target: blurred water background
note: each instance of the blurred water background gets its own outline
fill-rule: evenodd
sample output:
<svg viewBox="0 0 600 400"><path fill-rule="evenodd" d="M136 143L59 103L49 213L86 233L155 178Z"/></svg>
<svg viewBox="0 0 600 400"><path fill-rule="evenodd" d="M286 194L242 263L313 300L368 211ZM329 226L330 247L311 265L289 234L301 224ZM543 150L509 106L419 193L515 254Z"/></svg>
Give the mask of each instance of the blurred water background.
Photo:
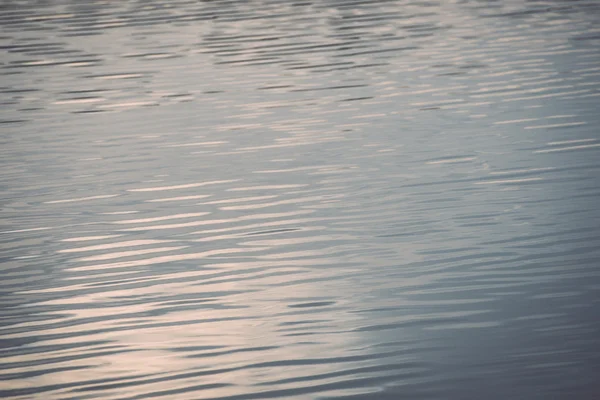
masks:
<svg viewBox="0 0 600 400"><path fill-rule="evenodd" d="M597 399L600 361L600 130L600 2L593 0L380 0L78 1L6 0L0 4L0 188L0 397L6 399L169 399Z"/></svg>

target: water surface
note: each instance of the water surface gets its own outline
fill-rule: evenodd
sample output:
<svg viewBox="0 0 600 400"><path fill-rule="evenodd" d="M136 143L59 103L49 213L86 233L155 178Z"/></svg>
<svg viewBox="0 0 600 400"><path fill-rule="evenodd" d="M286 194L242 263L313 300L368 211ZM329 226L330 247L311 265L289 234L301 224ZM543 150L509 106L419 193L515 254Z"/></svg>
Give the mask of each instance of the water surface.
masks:
<svg viewBox="0 0 600 400"><path fill-rule="evenodd" d="M600 137L598 133L600 90L600 4L595 1L274 1L25 1L4 2L0 7L0 92L1 166L0 397L10 399L446 399L595 399L598 394L600 257Z"/></svg>

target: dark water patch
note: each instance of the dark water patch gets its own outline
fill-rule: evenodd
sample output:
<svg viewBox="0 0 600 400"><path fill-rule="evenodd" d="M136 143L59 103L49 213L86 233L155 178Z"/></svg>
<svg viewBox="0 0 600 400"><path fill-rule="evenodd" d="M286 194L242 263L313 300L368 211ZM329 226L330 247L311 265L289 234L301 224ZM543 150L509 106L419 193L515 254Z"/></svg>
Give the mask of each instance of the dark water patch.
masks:
<svg viewBox="0 0 600 400"><path fill-rule="evenodd" d="M0 120L0 124L17 124L21 123L28 122L28 120L20 119L17 119L13 120Z"/></svg>
<svg viewBox="0 0 600 400"><path fill-rule="evenodd" d="M335 302L327 301L321 301L323 302L318 302L302 303L298 304L288 305L288 307L293 308L305 308L320 307L327 306L335 304Z"/></svg>

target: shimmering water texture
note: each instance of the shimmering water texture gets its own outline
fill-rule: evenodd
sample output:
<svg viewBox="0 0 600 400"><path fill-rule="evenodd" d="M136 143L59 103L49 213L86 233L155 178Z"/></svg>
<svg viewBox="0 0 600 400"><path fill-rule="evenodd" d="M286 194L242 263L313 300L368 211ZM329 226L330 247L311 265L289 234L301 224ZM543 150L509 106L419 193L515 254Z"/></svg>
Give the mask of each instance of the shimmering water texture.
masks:
<svg viewBox="0 0 600 400"><path fill-rule="evenodd" d="M600 2L593 0L283 1L279 0L183 1L14 1L0 2L1 255L0 264L0 398L17 400L376 399L504 400L599 399L600 332Z"/></svg>

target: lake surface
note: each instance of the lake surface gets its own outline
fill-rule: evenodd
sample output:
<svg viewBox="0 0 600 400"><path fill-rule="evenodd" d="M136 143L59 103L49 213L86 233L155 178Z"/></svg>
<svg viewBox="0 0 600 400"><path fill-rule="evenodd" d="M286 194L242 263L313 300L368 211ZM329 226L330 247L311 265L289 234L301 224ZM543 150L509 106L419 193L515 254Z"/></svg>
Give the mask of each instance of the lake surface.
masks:
<svg viewBox="0 0 600 400"><path fill-rule="evenodd" d="M3 1L0 7L1 250L0 269L0 397L6 399L169 399L597 399L600 393L600 141L600 2L555 0L351 1L25 1Z"/></svg>

